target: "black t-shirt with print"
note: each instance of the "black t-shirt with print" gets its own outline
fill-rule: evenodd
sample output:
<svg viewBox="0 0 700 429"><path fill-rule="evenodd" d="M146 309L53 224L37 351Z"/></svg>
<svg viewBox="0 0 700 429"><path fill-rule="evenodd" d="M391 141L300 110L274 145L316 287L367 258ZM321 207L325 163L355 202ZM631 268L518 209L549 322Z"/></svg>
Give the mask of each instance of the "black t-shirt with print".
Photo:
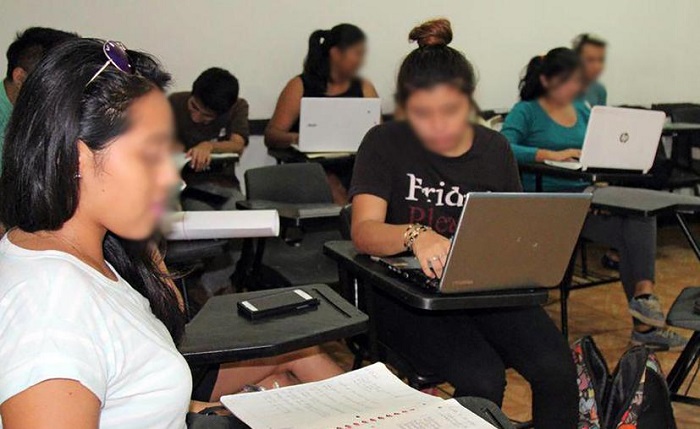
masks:
<svg viewBox="0 0 700 429"><path fill-rule="evenodd" d="M429 151L424 147L408 123L403 121L393 121L376 126L367 133L359 149L355 163L350 193L351 198L359 194L371 194L386 200L388 204L386 222L390 224L420 223L432 227L436 232L449 237L455 233L465 195L470 192L521 192L522 188L515 158L506 139L499 133L481 126L475 126L472 149L460 157L444 157Z"/></svg>

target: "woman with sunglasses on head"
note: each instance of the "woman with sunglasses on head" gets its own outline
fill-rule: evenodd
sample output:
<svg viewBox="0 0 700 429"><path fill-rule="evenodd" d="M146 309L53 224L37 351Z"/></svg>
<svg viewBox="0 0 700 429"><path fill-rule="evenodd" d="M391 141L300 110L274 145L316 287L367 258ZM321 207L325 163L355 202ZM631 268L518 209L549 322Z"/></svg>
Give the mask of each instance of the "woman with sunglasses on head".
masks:
<svg viewBox="0 0 700 429"><path fill-rule="evenodd" d="M590 113L590 109L580 97L582 86L582 70L579 55L571 49L562 47L551 50L545 55L532 58L520 83L520 100L506 117L502 132L510 143L518 161L523 164L549 161L564 161L580 157ZM633 317L634 327L631 338L632 344L641 344L661 350L684 347L686 340L674 332L665 329L665 318L658 300L654 294L654 271L656 251L656 221L654 217L644 217L589 214L581 235L596 242L613 247L619 251L621 280L629 303L629 310ZM591 184L585 182L544 177L543 181L544 191L582 191ZM534 177L526 175L524 179L525 188L531 191L535 189Z"/></svg>
<svg viewBox="0 0 700 429"><path fill-rule="evenodd" d="M366 136L357 155L350 194L352 198L352 239L358 250L371 255L386 256L411 250L429 277L440 276L462 209L465 194L478 191L517 192L522 190L516 163L507 141L498 133L469 122L474 106L475 75L472 66L462 53L448 46L453 34L448 20L435 20L415 28L409 35L410 40L418 42L418 47L405 58L398 73L396 99L407 120L386 123L372 129ZM506 368L513 367L530 382L533 392L533 414L536 427L542 429L567 429L576 427L578 398L575 370L568 345L544 310L538 307L439 312L414 311L378 294L376 304L377 324L383 342L410 361L412 365L440 375L455 387L455 396L476 396L486 398L500 405L503 401Z"/></svg>
<svg viewBox="0 0 700 429"><path fill-rule="evenodd" d="M302 97L377 98L378 94L370 81L359 76L359 72L363 65L366 51L366 34L355 25L345 23L337 25L329 30L318 30L313 32L309 38L307 55L304 63L303 72L289 81L278 98L277 105L265 131L265 144L271 148L287 148L298 143L301 102ZM346 186L351 172L351 166L326 166L335 200L343 204L347 198Z"/></svg>
<svg viewBox="0 0 700 429"><path fill-rule="evenodd" d="M150 55L126 50L119 43L76 38L51 51L28 78L17 101L6 135L0 190L2 201L0 220L10 229L0 242L0 396L1 427L6 429L25 428L82 429L107 428L184 428L186 411L202 408L204 404L191 404L192 382L190 370L175 346L184 329L184 319L177 293L166 274L156 243L151 238L171 187L178 179L169 154L174 132L171 108L162 90L170 78ZM326 356L304 351L277 359L223 367L217 380L219 392L263 381L270 384L291 374L301 379L336 375L340 370Z"/></svg>

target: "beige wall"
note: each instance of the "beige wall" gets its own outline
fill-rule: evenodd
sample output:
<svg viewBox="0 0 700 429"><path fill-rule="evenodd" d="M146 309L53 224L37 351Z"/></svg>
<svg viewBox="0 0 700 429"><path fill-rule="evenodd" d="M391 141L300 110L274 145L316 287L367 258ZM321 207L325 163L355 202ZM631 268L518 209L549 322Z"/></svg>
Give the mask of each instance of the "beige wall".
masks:
<svg viewBox="0 0 700 429"><path fill-rule="evenodd" d="M77 31L83 35L121 40L131 47L148 51L158 56L176 79L174 89L186 89L201 70L214 65L226 67L240 78L243 96L251 102L251 118L269 118L279 91L289 78L300 71L308 35L313 29L326 28L340 22L352 22L363 28L370 37L370 53L364 74L375 83L383 99L385 112L393 109L391 98L393 81L400 59L410 48L405 39L411 27L427 17L445 16L452 20L455 32L453 46L464 51L475 64L480 74L479 101L484 108L508 107L515 101L518 74L530 57L559 45L567 45L578 32L593 31L610 40L609 69L603 79L608 87L611 102L648 104L658 101L700 101L700 0L493 0L489 1L461 0L209 0L192 1L142 0L97 1L75 0L0 0L0 46L3 51L17 30L33 25L42 25ZM6 66L4 56L0 61L3 74Z"/></svg>

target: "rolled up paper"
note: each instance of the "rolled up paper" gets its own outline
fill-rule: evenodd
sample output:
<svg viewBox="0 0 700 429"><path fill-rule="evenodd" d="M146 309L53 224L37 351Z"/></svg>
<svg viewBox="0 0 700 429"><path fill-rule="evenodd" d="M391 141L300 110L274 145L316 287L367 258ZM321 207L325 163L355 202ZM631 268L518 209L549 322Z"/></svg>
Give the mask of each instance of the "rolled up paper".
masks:
<svg viewBox="0 0 700 429"><path fill-rule="evenodd" d="M203 211L177 212L169 214L164 220L162 228L165 237L169 240L191 240L269 237L278 236L280 227L278 212L274 210L248 210L246 211Z"/></svg>

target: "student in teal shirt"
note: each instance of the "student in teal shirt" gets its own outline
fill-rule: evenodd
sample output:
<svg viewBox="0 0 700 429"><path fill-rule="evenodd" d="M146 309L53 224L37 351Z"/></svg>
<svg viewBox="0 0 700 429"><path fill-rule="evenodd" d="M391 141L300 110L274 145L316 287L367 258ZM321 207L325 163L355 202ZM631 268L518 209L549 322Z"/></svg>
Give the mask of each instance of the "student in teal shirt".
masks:
<svg viewBox="0 0 700 429"><path fill-rule="evenodd" d="M580 150L583 144L590 110L584 103L578 101L574 103L568 113L569 121L563 124L556 121L549 115L538 99L518 102L508 114L501 132L507 137L519 164L529 164L546 160L559 161L566 161L580 156ZM545 189L552 191L581 190L590 184L586 182L544 177L542 182ZM523 180L523 186L526 190L535 191L535 178L531 175L524 175Z"/></svg>
<svg viewBox="0 0 700 429"><path fill-rule="evenodd" d="M590 107L607 104L607 91L604 85L599 80L604 70L606 58L607 41L599 37L588 33L584 33L576 37L573 42L573 49L579 56L582 62L584 87L585 87L582 98Z"/></svg>
<svg viewBox="0 0 700 429"><path fill-rule="evenodd" d="M591 108L595 106L600 105L605 106L607 103L607 91L604 85L598 81L594 81L589 83L583 94L583 101Z"/></svg>
<svg viewBox="0 0 700 429"><path fill-rule="evenodd" d="M12 112L13 106L12 102L11 102L7 93L7 85L4 81L2 86L0 84L0 142L4 134L4 132ZM0 157L0 167L2 161Z"/></svg>
<svg viewBox="0 0 700 429"><path fill-rule="evenodd" d="M2 150L4 143L4 137L6 128L13 109L13 105L8 94L8 82L4 81L2 85L0 85L0 171L2 171Z"/></svg>
<svg viewBox="0 0 700 429"><path fill-rule="evenodd" d="M521 164L551 161L565 161L579 158L589 116L589 110L579 99L583 83L582 78L581 62L577 53L567 48L556 48L541 56L533 57L520 84L521 101L516 104L506 118L502 131L510 143L517 160ZM617 216L590 213L587 218L581 234L584 238L618 249L620 256L620 276L628 301L629 310L633 318L632 343L659 349L683 347L686 342L684 338L665 328L665 318L658 300L654 294L654 271L656 252L656 220L652 217ZM569 191L581 190L590 184L580 181L549 179L543 181L544 191ZM534 181L526 176L523 184L526 189L534 190Z"/></svg>

